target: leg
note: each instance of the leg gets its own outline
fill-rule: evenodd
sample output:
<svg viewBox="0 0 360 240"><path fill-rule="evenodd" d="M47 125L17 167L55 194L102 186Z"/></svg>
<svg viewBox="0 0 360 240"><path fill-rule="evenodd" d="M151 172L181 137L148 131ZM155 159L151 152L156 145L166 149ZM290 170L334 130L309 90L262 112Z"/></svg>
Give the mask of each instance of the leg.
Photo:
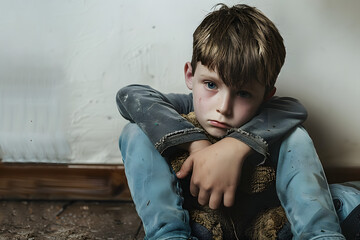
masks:
<svg viewBox="0 0 360 240"><path fill-rule="evenodd" d="M360 204L360 181L356 182L348 182L340 184L331 184L329 185L332 197L334 201L336 209L340 222L343 222L348 215Z"/></svg>
<svg viewBox="0 0 360 240"><path fill-rule="evenodd" d="M330 189L333 199L334 203L341 225L342 230L344 235L345 235L346 239L356 239L360 237L360 181L355 182L348 182L340 184L330 184Z"/></svg>
<svg viewBox="0 0 360 240"><path fill-rule="evenodd" d="M128 124L124 129L120 137L119 144L123 159L128 183L136 209L143 223L146 235L145 239L189 239L191 232L188 212L182 208L183 199L180 194L181 189L175 176L171 171L167 162L154 147L148 138L136 124Z"/></svg>
<svg viewBox="0 0 360 240"><path fill-rule="evenodd" d="M297 128L284 140L280 148L277 169L277 176L276 185L279 198L291 225L291 229L294 239L346 239L341 233L340 224L334 206L327 181L321 164L319 160L311 139L303 128Z"/></svg>

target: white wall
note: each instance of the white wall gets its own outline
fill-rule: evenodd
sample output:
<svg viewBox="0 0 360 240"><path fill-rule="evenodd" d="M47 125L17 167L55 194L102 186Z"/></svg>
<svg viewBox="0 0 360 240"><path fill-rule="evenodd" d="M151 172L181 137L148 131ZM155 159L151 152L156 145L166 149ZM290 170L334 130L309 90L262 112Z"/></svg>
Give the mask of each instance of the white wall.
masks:
<svg viewBox="0 0 360 240"><path fill-rule="evenodd" d="M0 146L4 161L68 162L85 163L119 163L121 159L117 144L117 139L126 121L120 117L115 104L115 95L118 89L130 83L149 84L165 92L187 92L183 80L183 64L191 58L192 32L217 1L202 0L198 1L185 0L181 1L158 0L150 1L110 0L67 1L53 0L0 0ZM251 0L242 2L256 6L275 22L283 36L287 47L287 60L278 81L278 94L297 97L308 108L309 116L306 126L314 140L320 155L325 165L359 165L360 117L357 105L360 99L360 82L358 71L360 60L358 41L360 37L360 2L356 0L307 0L303 1L287 0ZM230 6L239 1L223 1Z"/></svg>

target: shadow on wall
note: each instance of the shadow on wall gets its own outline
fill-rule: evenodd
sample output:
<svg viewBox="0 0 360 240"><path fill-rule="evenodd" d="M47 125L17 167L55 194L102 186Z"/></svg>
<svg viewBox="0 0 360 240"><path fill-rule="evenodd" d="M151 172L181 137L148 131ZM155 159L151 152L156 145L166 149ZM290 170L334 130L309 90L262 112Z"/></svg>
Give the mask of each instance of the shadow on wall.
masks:
<svg viewBox="0 0 360 240"><path fill-rule="evenodd" d="M360 167L359 160L360 152L358 139L345 132L341 132L341 127L333 121L330 122L326 116L322 116L318 114L314 113L304 125L309 133L313 141L320 159L325 167Z"/></svg>
<svg viewBox="0 0 360 240"><path fill-rule="evenodd" d="M360 15L356 13L360 11L360 0L340 1L331 0L311 2L311 9L303 2L297 4L299 13L295 16L287 15L289 22L284 24L288 49L287 64L283 75L284 81L280 81L280 89L286 89L284 95L296 96L305 105L309 112L309 117L305 125L314 142L321 160L325 166L349 167L353 166L360 167L360 133L360 113L357 109L360 101L360 84L358 70L360 59L360 48L358 47ZM301 20L306 10L306 18ZM290 11L295 11L293 7Z"/></svg>
<svg viewBox="0 0 360 240"><path fill-rule="evenodd" d="M27 66L14 64L10 67L4 67L0 74L0 96L1 100L0 105L0 147L1 151L0 156L3 162L58 162L67 158L70 154L70 148L66 139L63 122L64 118L64 95L63 91L64 73L60 70L51 66Z"/></svg>

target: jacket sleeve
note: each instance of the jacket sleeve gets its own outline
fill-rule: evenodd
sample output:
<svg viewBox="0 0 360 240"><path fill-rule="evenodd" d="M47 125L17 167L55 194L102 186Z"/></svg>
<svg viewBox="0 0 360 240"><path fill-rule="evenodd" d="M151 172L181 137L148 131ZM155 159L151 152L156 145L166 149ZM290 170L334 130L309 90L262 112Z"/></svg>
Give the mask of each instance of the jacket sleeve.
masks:
<svg viewBox="0 0 360 240"><path fill-rule="evenodd" d="M191 142L197 140L207 139L204 130L196 127L181 116L180 114L186 114L193 111L192 94L163 94L147 85L129 85L119 90L116 97L117 106L120 113L123 117L131 122L136 123L144 132L149 138L156 148L161 154L172 147L188 142Z"/></svg>
<svg viewBox="0 0 360 240"><path fill-rule="evenodd" d="M186 114L193 111L192 94L164 94L148 86L140 85L130 85L119 90L116 97L117 104L119 112L123 117L131 122L137 123L149 138L156 148L162 155L168 149L183 143L190 142L207 138L203 130L194 126L183 118L180 114ZM257 152L264 156L264 160L268 155L268 145L280 139L293 128L305 121L307 113L304 107L296 99L290 98L282 98L274 97L269 101L263 105L258 114L251 120L239 128L230 129L225 137L233 137L247 144Z"/></svg>
<svg viewBox="0 0 360 240"><path fill-rule="evenodd" d="M274 97L263 105L256 116L251 120L239 128L233 128L228 131L227 136L235 138L245 143L257 152L264 156L264 160L267 158L269 153L268 146L281 139L294 128L303 123L307 117L307 112L304 106L296 99L288 97Z"/></svg>

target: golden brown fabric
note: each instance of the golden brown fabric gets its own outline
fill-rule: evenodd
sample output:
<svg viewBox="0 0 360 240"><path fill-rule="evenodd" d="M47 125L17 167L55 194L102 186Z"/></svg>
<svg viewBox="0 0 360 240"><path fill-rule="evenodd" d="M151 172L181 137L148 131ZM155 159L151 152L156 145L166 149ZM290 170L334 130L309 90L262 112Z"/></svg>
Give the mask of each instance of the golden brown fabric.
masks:
<svg viewBox="0 0 360 240"><path fill-rule="evenodd" d="M249 164L245 161L242 171L241 180L236 195L236 201L234 206L230 208L223 207L214 211L207 206L201 206L197 201L189 192L190 177L181 180L183 190L184 202L184 208L188 210L190 215L191 220L200 224L207 228L212 234L214 240L253 239L265 240L270 239L276 239L278 231L282 228L286 221L286 216L277 198L275 188L275 168L265 165L257 166ZM170 159L171 166L175 172L179 171L182 165L188 156L188 153L184 152L175 156ZM182 116L201 129L201 125L197 122L194 112ZM218 140L207 134L210 141L214 143Z"/></svg>

